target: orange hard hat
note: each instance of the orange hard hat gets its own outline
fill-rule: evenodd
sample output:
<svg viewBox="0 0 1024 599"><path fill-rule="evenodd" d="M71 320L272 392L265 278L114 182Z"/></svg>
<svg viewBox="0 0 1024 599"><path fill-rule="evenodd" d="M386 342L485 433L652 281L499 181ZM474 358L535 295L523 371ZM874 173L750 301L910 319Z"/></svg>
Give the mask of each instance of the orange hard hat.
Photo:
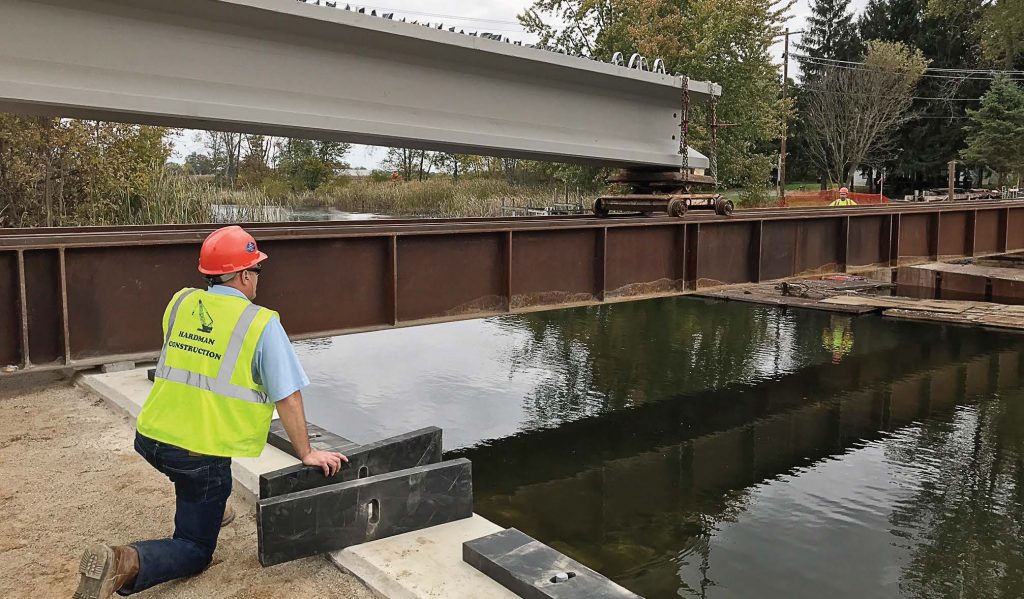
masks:
<svg viewBox="0 0 1024 599"><path fill-rule="evenodd" d="M839 193L849 193L849 189L846 187L842 187L841 189L840 187Z"/></svg>
<svg viewBox="0 0 1024 599"><path fill-rule="evenodd" d="M200 273L208 275L222 275L241 271L252 267L269 258L266 254L258 250L255 239L240 226L232 225L215 230L204 241L200 252L199 269Z"/></svg>

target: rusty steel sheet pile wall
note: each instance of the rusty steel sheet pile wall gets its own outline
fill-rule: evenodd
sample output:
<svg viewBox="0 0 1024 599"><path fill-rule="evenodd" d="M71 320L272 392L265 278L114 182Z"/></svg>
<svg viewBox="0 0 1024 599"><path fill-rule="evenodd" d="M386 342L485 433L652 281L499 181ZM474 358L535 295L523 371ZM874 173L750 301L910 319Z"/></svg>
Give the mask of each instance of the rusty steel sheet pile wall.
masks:
<svg viewBox="0 0 1024 599"><path fill-rule="evenodd" d="M689 219L620 217L600 220L590 217L366 221L357 223L262 223L247 225L271 257L261 278L258 301L279 311L289 332L298 339L544 309L682 294L698 288L925 261L942 257L982 255L1024 249L1024 204L1008 202L959 204L820 209L748 210L729 218L698 216ZM0 366L17 365L17 372L65 367L82 367L124 359L153 359L160 347L160 317L170 295L181 287L202 285L196 269L199 244L216 225L178 225L114 228L0 230L0 348Z"/></svg>

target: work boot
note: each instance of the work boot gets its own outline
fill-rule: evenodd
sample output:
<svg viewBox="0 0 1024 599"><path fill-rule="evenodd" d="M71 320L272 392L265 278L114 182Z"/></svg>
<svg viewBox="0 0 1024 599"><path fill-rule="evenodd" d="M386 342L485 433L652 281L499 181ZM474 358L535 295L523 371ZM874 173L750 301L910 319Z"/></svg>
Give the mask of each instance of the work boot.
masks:
<svg viewBox="0 0 1024 599"><path fill-rule="evenodd" d="M226 504L225 507L222 519L222 528L230 524L234 520L236 515L234 510L230 504Z"/></svg>
<svg viewBox="0 0 1024 599"><path fill-rule="evenodd" d="M79 586L72 599L107 599L115 592L133 583L138 575L139 567L138 552L132 546L117 546L111 547L97 543L83 553L79 568L81 575Z"/></svg>

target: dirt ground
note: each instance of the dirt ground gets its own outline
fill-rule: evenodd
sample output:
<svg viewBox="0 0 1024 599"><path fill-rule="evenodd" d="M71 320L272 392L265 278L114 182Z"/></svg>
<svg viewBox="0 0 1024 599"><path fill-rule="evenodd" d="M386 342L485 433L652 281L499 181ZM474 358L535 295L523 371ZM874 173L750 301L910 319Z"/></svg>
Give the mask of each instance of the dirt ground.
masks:
<svg viewBox="0 0 1024 599"><path fill-rule="evenodd" d="M134 431L127 419L114 413L99 398L56 376L0 379L0 565L0 597L70 597L78 584L78 560L84 547L95 541L117 544L141 539L166 537L172 532L174 498L171 483L146 463L132 448ZM267 568L258 565L254 505L231 497L239 517L222 531L212 566L200 576L155 587L140 596L169 599L319 597L369 599L373 595L357 580L339 571L322 556Z"/></svg>

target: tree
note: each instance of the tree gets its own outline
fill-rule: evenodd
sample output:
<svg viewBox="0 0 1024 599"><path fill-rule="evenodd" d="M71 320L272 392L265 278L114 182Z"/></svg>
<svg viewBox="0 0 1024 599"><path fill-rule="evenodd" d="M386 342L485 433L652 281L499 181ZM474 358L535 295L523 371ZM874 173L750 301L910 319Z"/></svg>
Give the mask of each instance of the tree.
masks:
<svg viewBox="0 0 1024 599"><path fill-rule="evenodd" d="M185 169L189 174L200 175L213 175L216 171L216 166L213 159L209 155L193 152L186 157L184 163Z"/></svg>
<svg viewBox="0 0 1024 599"><path fill-rule="evenodd" d="M896 146L902 149L886 161L887 180L906 190L946 184L946 162L957 157L964 144L965 109L988 88L988 82L983 78L957 78L937 70L920 80L911 110L911 118L900 129ZM980 7L972 9L965 4L963 11L939 18L927 11L928 0L871 0L860 18L859 27L862 39L900 42L921 50L933 69L976 69L984 67L978 41L973 33L981 17Z"/></svg>
<svg viewBox="0 0 1024 599"><path fill-rule="evenodd" d="M808 18L807 25L800 42L795 47L807 57L799 59L804 82L811 83L819 79L825 69L821 59L832 60L853 61L863 53L863 47L849 7L850 0L814 0L811 4L811 14Z"/></svg>
<svg viewBox="0 0 1024 599"><path fill-rule="evenodd" d="M169 137L174 130L126 124L0 114L0 226L53 226L115 222L141 205L170 154Z"/></svg>
<svg viewBox="0 0 1024 599"><path fill-rule="evenodd" d="M437 153L435 163L446 171L457 182L460 176L472 170L480 167L482 163L480 157L471 155L447 153Z"/></svg>
<svg viewBox="0 0 1024 599"><path fill-rule="evenodd" d="M972 33L982 49L985 57L989 60L1001 63L1004 69L1013 70L1024 54L1024 0L928 0L927 7L929 13L937 18L956 19L960 14L981 12L981 18L972 29Z"/></svg>
<svg viewBox="0 0 1024 599"><path fill-rule="evenodd" d="M280 145L278 170L291 181L294 190L314 190L327 183L333 178L338 169L346 166L343 160L345 155L349 151L350 145L343 143L318 141L290 138Z"/></svg>
<svg viewBox="0 0 1024 599"><path fill-rule="evenodd" d="M246 157L254 164L260 164L269 169L272 166L276 139L274 137L259 135L245 135Z"/></svg>
<svg viewBox="0 0 1024 599"><path fill-rule="evenodd" d="M314 141L313 144L316 157L319 161L328 166L333 170L344 168L348 166L344 159L351 148L351 144L341 142L325 141Z"/></svg>
<svg viewBox="0 0 1024 599"><path fill-rule="evenodd" d="M1000 187L1006 174L1024 172L1024 90L1006 76L998 76L988 91L983 97L978 110L968 110L967 137L968 146L962 153L965 160L987 166L998 174Z"/></svg>
<svg viewBox="0 0 1024 599"><path fill-rule="evenodd" d="M720 180L744 187L756 194L763 193L773 162L774 144L781 132L782 117L790 107L780 97L778 70L769 50L780 34L792 1L760 0L693 0L684 3L666 0L538 0L519 18L524 27L539 36L542 44L552 48L607 61L618 51L663 58L668 71L720 83L724 91L717 107L719 120L737 124L719 132L717 154ZM691 118L691 145L710 153L707 107L696 107Z"/></svg>
<svg viewBox="0 0 1024 599"><path fill-rule="evenodd" d="M803 117L807 125L807 141L812 160L834 182L851 182L856 170L870 160L875 161L884 158L891 149L898 127L906 121L916 87L928 63L919 50L912 50L899 43L869 42L863 66L856 68L836 68L823 72L814 87L808 86L807 104Z"/></svg>
<svg viewBox="0 0 1024 599"><path fill-rule="evenodd" d="M389 171L399 173L405 181L411 181L418 161L418 151L406 148L389 148L382 165Z"/></svg>
<svg viewBox="0 0 1024 599"><path fill-rule="evenodd" d="M238 172L238 183L244 187L263 187L266 180L272 177L274 173L271 165L274 148L274 139L269 137L254 135L247 135L244 139L245 153L240 162Z"/></svg>
<svg viewBox="0 0 1024 599"><path fill-rule="evenodd" d="M203 143L213 164L215 174L221 182L230 187L234 186L237 177L240 164L243 135L238 133L215 131L204 131L196 135L197 139Z"/></svg>

